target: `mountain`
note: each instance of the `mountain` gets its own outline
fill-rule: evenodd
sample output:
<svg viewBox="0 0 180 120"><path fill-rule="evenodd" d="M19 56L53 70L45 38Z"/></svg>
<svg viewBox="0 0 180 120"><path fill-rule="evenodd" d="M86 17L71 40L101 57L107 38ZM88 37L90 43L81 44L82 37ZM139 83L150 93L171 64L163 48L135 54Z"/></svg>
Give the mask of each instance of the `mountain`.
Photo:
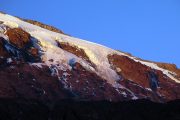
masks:
<svg viewBox="0 0 180 120"><path fill-rule="evenodd" d="M76 38L73 37L54 27L32 20L23 19L0 12L0 118L4 120L90 120L162 120L180 120L180 92L180 70L173 64L154 62L140 59L131 55L131 54L119 51L94 43Z"/></svg>
<svg viewBox="0 0 180 120"><path fill-rule="evenodd" d="M36 21L23 19L11 16L11 15L0 13L0 87L0 98L25 99L31 99L43 101L55 101L65 99L72 99L82 101L99 101L103 100L112 101L127 101L132 100L145 99L156 102L166 102L178 99L180 99L180 70L174 64L161 63L143 60L126 53L109 48L98 44L72 37L53 27Z"/></svg>

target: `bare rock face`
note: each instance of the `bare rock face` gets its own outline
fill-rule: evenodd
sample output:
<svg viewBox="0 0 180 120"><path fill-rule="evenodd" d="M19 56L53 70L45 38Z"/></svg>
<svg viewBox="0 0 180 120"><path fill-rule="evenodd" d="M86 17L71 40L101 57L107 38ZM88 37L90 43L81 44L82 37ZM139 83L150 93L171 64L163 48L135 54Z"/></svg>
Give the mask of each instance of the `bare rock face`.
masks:
<svg viewBox="0 0 180 120"><path fill-rule="evenodd" d="M58 46L64 50L65 50L76 55L77 56L83 58L87 60L89 60L88 56L86 54L83 49L81 49L75 46L73 46L68 43L62 42L58 42Z"/></svg>
<svg viewBox="0 0 180 120"><path fill-rule="evenodd" d="M83 59L88 62L91 66L95 67L95 65L94 65L86 54L84 50L77 47L69 44L70 43L60 42L57 41L58 47L59 47L64 50L73 54Z"/></svg>
<svg viewBox="0 0 180 120"><path fill-rule="evenodd" d="M151 71L151 69L146 66L142 65L142 64L137 62L137 63L127 57L123 56L121 56L114 54L115 55L110 55L108 56L109 60L109 61L113 66L111 67L120 68L121 68L121 71L120 72L116 71L127 79L133 80L135 82L144 87L149 88L150 88L148 77L147 73Z"/></svg>
<svg viewBox="0 0 180 120"><path fill-rule="evenodd" d="M25 31L20 28L8 28L5 34L9 39L8 41L1 38L0 44L1 48L0 55L6 58L10 57L11 58L12 58L14 62L20 61L20 62L24 61L25 62L35 62L40 61L39 49L35 47L32 41L32 39L33 39L29 33Z"/></svg>
<svg viewBox="0 0 180 120"><path fill-rule="evenodd" d="M20 49L26 47L24 46L30 42L30 34L26 32L20 28L14 28L12 29L7 30L6 34L9 38L10 42L11 43L17 47L20 48Z"/></svg>
<svg viewBox="0 0 180 120"><path fill-rule="evenodd" d="M165 75L160 71L153 69L138 62L136 62L129 58L125 56L120 56L116 54L114 54L108 56L109 61L114 69L117 68L121 68L121 72L117 71L118 74L122 76L122 77L126 79L124 81L120 81L120 83L125 85L126 87L128 84L128 88L134 91L141 93L142 95L149 96L147 92L148 91L142 91L143 89L140 91L134 86L132 85L135 84L137 85L135 86L141 86L141 88L149 88L153 91L153 94L150 95L151 98L156 99L155 101L159 100L158 99L163 101L163 100L167 101L170 100L179 99L180 95L180 84L177 83L171 80ZM132 82L133 82L135 83L132 84Z"/></svg>

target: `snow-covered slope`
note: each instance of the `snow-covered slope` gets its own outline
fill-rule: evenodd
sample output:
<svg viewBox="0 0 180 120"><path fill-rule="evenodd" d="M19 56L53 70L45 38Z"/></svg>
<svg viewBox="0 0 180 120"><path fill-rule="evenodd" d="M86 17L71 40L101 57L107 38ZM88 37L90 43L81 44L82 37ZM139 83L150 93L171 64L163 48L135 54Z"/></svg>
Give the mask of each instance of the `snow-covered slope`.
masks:
<svg viewBox="0 0 180 120"><path fill-rule="evenodd" d="M8 37L6 34L6 27L13 28L21 28L25 31L29 33L31 36L32 41L34 41L34 45L39 49L41 57L42 62L36 63L28 63L34 66L42 67L44 65L58 69L55 71L62 70L71 70L72 68L72 62L77 62L81 64L87 71L90 71L96 74L104 79L114 87L118 89L119 88L127 89L130 93L134 93L127 88L126 88L117 82L121 80L121 76L118 74L118 70L120 73L121 69L122 68L118 68L114 69L110 63L108 57L108 55L112 55L114 54L127 57L135 62L140 63L152 69L160 71L167 77L171 80L177 82L175 83L180 83L180 80L176 77L176 73L162 68L160 67L156 64L152 62L147 62L118 51L109 48L98 44L83 40L66 35L54 32L48 30L32 24L26 22L18 18L5 14L0 13L0 22L2 22L2 24L0 24L0 37L2 37L8 41ZM78 49L79 49L83 50L91 62L93 64L91 64L86 60L68 51L66 51L58 46L58 43L68 43L68 45L73 46L74 46ZM134 99L136 99L136 96L134 96ZM55 73L58 74L58 72Z"/></svg>
<svg viewBox="0 0 180 120"><path fill-rule="evenodd" d="M53 32L25 22L15 17L5 14L1 14L0 12L0 21L1 21L5 22L3 24L11 28L17 28L19 27L28 32L35 38L38 39L42 48L44 55L42 56L45 63L50 64L52 64L48 62L48 60L53 59L55 64L60 62L61 63L65 60L67 64L70 59L74 58L83 65L88 68L96 72L97 72L98 75L102 76L106 79L111 83L114 84L116 80L120 79L119 78L115 71L111 69L110 65L107 58L107 55L112 54L117 54L127 56L136 61L136 62L140 62L154 69L160 70L169 77L175 81L179 83L180 83L180 80L178 80L172 76L172 74L176 74L161 68L156 65L156 64L139 60L138 61L135 57L131 57L125 54L111 49L104 46L87 41L72 37L58 33ZM85 61L84 61L69 53L68 53L57 47L57 45L56 41L64 42L68 42L69 44L77 46L78 48L82 48L90 59L97 67L97 71L96 71L85 63Z"/></svg>

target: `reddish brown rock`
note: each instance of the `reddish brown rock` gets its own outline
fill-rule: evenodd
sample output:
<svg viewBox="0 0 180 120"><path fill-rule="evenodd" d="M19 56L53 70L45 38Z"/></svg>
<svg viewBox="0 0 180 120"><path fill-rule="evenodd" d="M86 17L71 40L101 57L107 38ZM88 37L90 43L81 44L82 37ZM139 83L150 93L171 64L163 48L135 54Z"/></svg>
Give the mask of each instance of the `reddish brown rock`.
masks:
<svg viewBox="0 0 180 120"><path fill-rule="evenodd" d="M150 88L148 77L147 73L152 69L138 62L136 62L133 60L125 56L121 56L114 54L113 55L109 55L108 57L109 61L114 69L116 68L120 68L121 70L120 72L116 71L126 79L132 80L138 84L146 88Z"/></svg>
<svg viewBox="0 0 180 120"><path fill-rule="evenodd" d="M9 38L10 43L21 49L22 48L24 48L26 44L28 44L30 41L30 36L31 38L30 34L20 28L15 28L7 30L6 34Z"/></svg>
<svg viewBox="0 0 180 120"><path fill-rule="evenodd" d="M83 59L88 62L91 66L95 67L95 63L94 65L86 54L84 50L75 46L71 45L68 43L63 42L59 42L57 41L59 47L64 50L69 52Z"/></svg>
<svg viewBox="0 0 180 120"><path fill-rule="evenodd" d="M122 56L115 54L107 56L114 70L115 68L119 68L121 69L120 73L118 70L117 72L118 74L124 78L125 78L125 82L119 82L124 85L135 93L140 94L141 94L143 93L139 91L138 93L137 88L129 84L131 82L127 82L126 80L130 80L134 82L137 86L139 86L143 88L151 88L154 94L153 97L151 94L150 96L157 101L157 99L164 100L162 101L167 101L171 100L180 99L180 84L171 79L164 74L163 75L162 71L156 70L149 67L133 60L125 56ZM144 93L143 94L143 95L147 96Z"/></svg>

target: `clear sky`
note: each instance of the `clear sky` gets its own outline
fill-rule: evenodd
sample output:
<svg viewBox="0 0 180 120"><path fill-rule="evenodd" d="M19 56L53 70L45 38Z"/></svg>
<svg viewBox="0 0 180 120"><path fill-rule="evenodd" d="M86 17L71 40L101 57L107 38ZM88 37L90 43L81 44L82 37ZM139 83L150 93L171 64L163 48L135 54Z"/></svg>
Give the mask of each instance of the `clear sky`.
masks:
<svg viewBox="0 0 180 120"><path fill-rule="evenodd" d="M120 50L131 53L136 56L144 59L177 64L180 68L180 0L0 0L0 10L12 15L18 16L23 18L27 18L36 20L55 26L62 30L66 33L76 37L88 40L94 42L99 43L114 49Z"/></svg>

